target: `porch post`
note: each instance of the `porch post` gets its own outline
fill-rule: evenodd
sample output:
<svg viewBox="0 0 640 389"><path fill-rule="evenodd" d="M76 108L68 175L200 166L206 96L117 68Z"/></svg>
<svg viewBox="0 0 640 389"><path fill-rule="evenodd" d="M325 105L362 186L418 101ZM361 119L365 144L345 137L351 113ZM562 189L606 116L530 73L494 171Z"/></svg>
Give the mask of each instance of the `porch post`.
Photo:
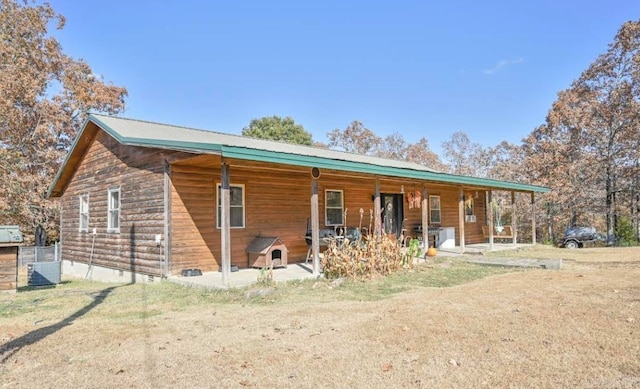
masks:
<svg viewBox="0 0 640 389"><path fill-rule="evenodd" d="M374 207L374 235L377 241L380 239L382 234L381 223L381 210L380 187L380 181L377 177L375 180Z"/></svg>
<svg viewBox="0 0 640 389"><path fill-rule="evenodd" d="M422 221L422 231L423 247L425 251L429 248L429 237L428 232L429 224L428 217L429 213L428 206L428 191L426 187L427 186L423 186L422 193L422 205L421 203L422 208L421 213Z"/></svg>
<svg viewBox="0 0 640 389"><path fill-rule="evenodd" d="M164 256L163 273L166 277L170 274L171 256L171 184L172 186L171 177L170 163L166 159L164 162L164 243Z"/></svg>
<svg viewBox="0 0 640 389"><path fill-rule="evenodd" d="M535 196L535 192L531 192L531 199L532 217L531 221L532 229L532 244L535 245L537 244L536 239L537 241L536 232L536 211Z"/></svg>
<svg viewBox="0 0 640 389"><path fill-rule="evenodd" d="M512 213L512 222L513 242L513 246L517 246L517 208L515 198L515 191L511 191Z"/></svg>
<svg viewBox="0 0 640 389"><path fill-rule="evenodd" d="M465 252L465 227L464 196L464 191L461 186L459 189L459 228L460 250L461 254Z"/></svg>
<svg viewBox="0 0 640 389"><path fill-rule="evenodd" d="M489 220L488 218L489 244L489 249L492 250L494 249L494 220L493 203L492 198L494 193L490 190L486 192L487 205Z"/></svg>
<svg viewBox="0 0 640 389"><path fill-rule="evenodd" d="M228 286L229 284L229 279L231 259L230 232L230 181L229 177L230 175L229 166L223 162L221 172L221 253L222 281L223 285Z"/></svg>
<svg viewBox="0 0 640 389"><path fill-rule="evenodd" d="M311 186L311 222L312 246L312 258L313 276L320 276L319 249L319 216L318 193L318 184L316 179L313 178Z"/></svg>

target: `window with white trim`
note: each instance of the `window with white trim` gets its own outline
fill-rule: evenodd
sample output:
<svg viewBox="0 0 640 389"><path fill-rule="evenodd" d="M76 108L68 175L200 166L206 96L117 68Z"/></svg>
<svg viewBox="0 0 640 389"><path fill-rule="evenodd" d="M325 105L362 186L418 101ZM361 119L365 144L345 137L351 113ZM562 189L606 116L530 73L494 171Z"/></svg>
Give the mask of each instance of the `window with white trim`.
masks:
<svg viewBox="0 0 640 389"><path fill-rule="evenodd" d="M89 194L84 194L79 196L79 232L87 232L89 224Z"/></svg>
<svg viewBox="0 0 640 389"><path fill-rule="evenodd" d="M342 190L325 190L325 226L340 226L344 225L344 199Z"/></svg>
<svg viewBox="0 0 640 389"><path fill-rule="evenodd" d="M245 228L245 202L244 193L245 195L244 185L240 184L230 184L230 188L229 192L230 196L230 228ZM217 228L221 228L221 220L222 202L221 198L222 188L220 182L217 185Z"/></svg>
<svg viewBox="0 0 640 389"><path fill-rule="evenodd" d="M107 232L111 232L120 233L120 217L121 201L120 197L121 192L119 187L115 189L108 189L108 221Z"/></svg>
<svg viewBox="0 0 640 389"><path fill-rule="evenodd" d="M440 196L429 196L429 211L430 223L438 224L441 223L441 205Z"/></svg>

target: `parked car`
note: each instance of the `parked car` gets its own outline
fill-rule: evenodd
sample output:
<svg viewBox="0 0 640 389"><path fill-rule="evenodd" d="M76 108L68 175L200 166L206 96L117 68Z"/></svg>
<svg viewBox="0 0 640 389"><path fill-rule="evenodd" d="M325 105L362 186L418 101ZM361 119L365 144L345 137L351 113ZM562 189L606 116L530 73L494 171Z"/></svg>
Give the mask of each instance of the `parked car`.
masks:
<svg viewBox="0 0 640 389"><path fill-rule="evenodd" d="M568 227L565 231L563 238L558 242L558 246L568 248L570 249L581 248L587 243L591 243L596 244L605 241L605 237L602 234L598 233L594 227Z"/></svg>

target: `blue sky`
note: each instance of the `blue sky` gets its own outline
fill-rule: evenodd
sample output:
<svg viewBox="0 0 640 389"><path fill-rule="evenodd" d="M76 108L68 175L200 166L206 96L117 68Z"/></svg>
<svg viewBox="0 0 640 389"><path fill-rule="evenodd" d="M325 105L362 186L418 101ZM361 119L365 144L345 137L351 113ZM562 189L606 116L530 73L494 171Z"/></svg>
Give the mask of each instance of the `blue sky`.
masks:
<svg viewBox="0 0 640 389"><path fill-rule="evenodd" d="M64 30L55 33L68 55L86 60L106 80L128 88L127 110L122 116L238 134L252 119L271 115L290 116L312 133L315 140L326 141L326 133L336 128L343 129L355 119L382 137L397 131L410 143L426 136L434 152L457 131L465 131L473 141L491 147L504 140L517 144L543 121L559 90L566 89L597 56L605 51L623 22L640 18L640 2L627 0L556 1L317 1L160 1L132 0L88 1L50 0L53 7L68 19Z"/></svg>

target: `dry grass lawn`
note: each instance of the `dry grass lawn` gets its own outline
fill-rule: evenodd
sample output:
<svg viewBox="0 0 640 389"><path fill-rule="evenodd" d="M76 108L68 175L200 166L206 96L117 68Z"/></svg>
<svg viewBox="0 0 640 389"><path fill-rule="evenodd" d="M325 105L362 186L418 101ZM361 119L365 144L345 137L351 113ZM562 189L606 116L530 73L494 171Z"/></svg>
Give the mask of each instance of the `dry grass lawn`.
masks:
<svg viewBox="0 0 640 389"><path fill-rule="evenodd" d="M111 285L75 281L50 289L21 291L14 295L0 295L0 388L214 387L235 388L253 387L332 388L375 387L455 388L534 387L640 388L640 248L600 248L573 250L538 247L531 249L494 255L565 259L563 270L519 270L482 267L444 259L388 279L332 287L328 281L292 283L277 287L275 293L263 298L244 299L243 291L214 292L169 285Z"/></svg>

